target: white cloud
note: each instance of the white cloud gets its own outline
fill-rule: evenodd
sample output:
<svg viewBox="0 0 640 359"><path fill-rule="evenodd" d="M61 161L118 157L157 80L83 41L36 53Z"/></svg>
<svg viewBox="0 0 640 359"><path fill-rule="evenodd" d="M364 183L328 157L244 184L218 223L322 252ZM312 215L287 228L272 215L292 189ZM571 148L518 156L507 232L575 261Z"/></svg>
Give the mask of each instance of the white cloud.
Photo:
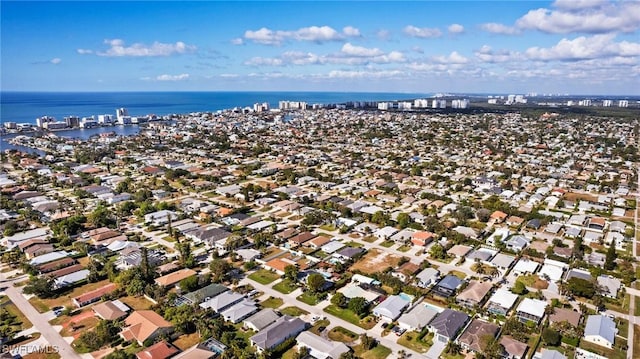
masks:
<svg viewBox="0 0 640 359"><path fill-rule="evenodd" d="M539 8L529 12L516 21L516 26L521 29L537 30L548 33L565 33L580 32L593 34L615 32L633 32L640 28L640 2L636 1L605 2L585 0L581 1L565 0L554 3L556 9Z"/></svg>
<svg viewBox="0 0 640 359"><path fill-rule="evenodd" d="M448 32L451 34L459 34L464 32L464 28L462 25L458 24L451 24L448 28Z"/></svg>
<svg viewBox="0 0 640 359"><path fill-rule="evenodd" d="M603 5L607 4L607 0L556 0L553 4L553 6L560 9L569 10L581 10L586 8L590 8L599 7Z"/></svg>
<svg viewBox="0 0 640 359"><path fill-rule="evenodd" d="M368 71L356 70L332 70L325 76L331 79L383 79L404 77L405 73L401 71L397 70Z"/></svg>
<svg viewBox="0 0 640 359"><path fill-rule="evenodd" d="M435 28L419 28L413 25L409 25L404 28L404 33L412 37L423 38L434 38L439 37L443 34L439 29Z"/></svg>
<svg viewBox="0 0 640 359"><path fill-rule="evenodd" d="M93 54L93 50L87 49L77 49L77 53L82 55L87 54Z"/></svg>
<svg viewBox="0 0 640 359"><path fill-rule="evenodd" d="M184 74L174 75L164 74L160 75L155 78L158 81L179 81L189 79L190 75L186 73L182 73Z"/></svg>
<svg viewBox="0 0 640 359"><path fill-rule="evenodd" d="M234 45L243 45L244 43L243 39L241 38L234 38L236 39L232 39L231 42Z"/></svg>
<svg viewBox="0 0 640 359"><path fill-rule="evenodd" d="M640 56L640 43L635 43L626 41L618 42L614 42L615 34L606 34L604 35L597 35L590 37L580 37L570 40L565 38L559 41L557 44L550 48L531 47L525 51L525 55L530 59L534 60L549 61L557 60L562 61L570 61L620 56L621 57L627 57Z"/></svg>
<svg viewBox="0 0 640 359"><path fill-rule="evenodd" d="M347 26L343 28L343 34L348 37L360 37L361 35L360 30L354 27L350 26Z"/></svg>
<svg viewBox="0 0 640 359"><path fill-rule="evenodd" d="M507 26L503 24L495 23L486 23L480 25L480 28L485 31L491 33L498 34L511 35L515 35L519 33L520 32L517 28Z"/></svg>
<svg viewBox="0 0 640 359"><path fill-rule="evenodd" d="M55 65L60 64L62 60L59 58L54 58L50 60L50 63Z"/></svg>
<svg viewBox="0 0 640 359"><path fill-rule="evenodd" d="M270 58L266 57L254 57L244 62L245 65L254 66L275 66L298 65L317 65L330 64L353 65L360 65L372 63L380 64L395 63L400 63L406 60L403 53L398 51L392 51L387 53L377 48L368 48L345 43L340 52L324 55L318 55L310 52L288 51L283 53L279 56Z"/></svg>
<svg viewBox="0 0 640 359"><path fill-rule="evenodd" d="M481 62L490 63L500 63L517 60L521 57L518 53L512 51L506 50L502 50L494 51L489 45L484 45L478 50L474 54Z"/></svg>
<svg viewBox="0 0 640 359"><path fill-rule="evenodd" d="M379 56L383 54L381 50L377 48L368 48L357 46L355 46L350 43L345 43L342 48L341 52L347 55L358 57L368 57Z"/></svg>
<svg viewBox="0 0 640 359"><path fill-rule="evenodd" d="M280 45L284 42L290 40L316 42L321 43L331 41L339 41L349 37L361 37L359 29L351 26L344 27L342 34L329 26L311 26L292 31L272 30L264 27L255 31L249 30L245 31L244 39L266 45Z"/></svg>
<svg viewBox="0 0 640 359"><path fill-rule="evenodd" d="M179 41L173 44L156 42L150 45L135 43L129 46L125 46L125 42L120 39L108 39L103 42L111 47L103 52L96 52L97 56L116 57L122 57L126 56L137 57L151 57L168 56L176 54L181 54L193 52L197 49L192 45L188 45L183 42ZM78 52L82 54L92 53L86 51L92 51L79 49Z"/></svg>
<svg viewBox="0 0 640 359"><path fill-rule="evenodd" d="M461 55L458 52L454 51L448 56L437 56L432 58L436 62L444 64L465 64L469 62L468 58L465 57Z"/></svg>

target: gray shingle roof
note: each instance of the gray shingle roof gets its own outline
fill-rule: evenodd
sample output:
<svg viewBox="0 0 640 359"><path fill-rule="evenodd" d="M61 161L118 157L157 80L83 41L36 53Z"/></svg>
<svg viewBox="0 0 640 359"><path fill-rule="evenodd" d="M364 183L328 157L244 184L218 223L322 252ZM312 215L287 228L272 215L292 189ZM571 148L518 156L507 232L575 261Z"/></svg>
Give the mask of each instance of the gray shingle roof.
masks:
<svg viewBox="0 0 640 359"><path fill-rule="evenodd" d="M449 309L446 309L436 317L430 324L431 327L434 328L437 333L450 339L453 339L458 332L464 325L468 320L469 316L465 313Z"/></svg>

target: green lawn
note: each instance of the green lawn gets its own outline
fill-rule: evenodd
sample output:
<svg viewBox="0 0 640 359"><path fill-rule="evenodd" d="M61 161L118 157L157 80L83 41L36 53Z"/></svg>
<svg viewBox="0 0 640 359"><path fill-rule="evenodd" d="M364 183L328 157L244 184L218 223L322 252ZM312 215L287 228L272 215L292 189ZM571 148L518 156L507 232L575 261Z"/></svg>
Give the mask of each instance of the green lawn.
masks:
<svg viewBox="0 0 640 359"><path fill-rule="evenodd" d="M342 309L332 304L324 308L324 311L335 316L347 321L364 329L371 329L376 323L373 317L369 316L361 320L357 314L352 311L348 309Z"/></svg>
<svg viewBox="0 0 640 359"><path fill-rule="evenodd" d="M391 354L392 350L379 344L378 343L373 349L366 351L359 345L353 347L355 353L358 358L367 359L383 359L387 357Z"/></svg>
<svg viewBox="0 0 640 359"><path fill-rule="evenodd" d="M453 270L448 273L448 274L453 275L457 277L462 280L464 280L467 276L464 272Z"/></svg>
<svg viewBox="0 0 640 359"><path fill-rule="evenodd" d="M280 298L271 297L260 303L262 307L267 308L272 308L274 309L279 307L283 305L284 301Z"/></svg>
<svg viewBox="0 0 640 359"><path fill-rule="evenodd" d="M296 317L309 314L310 313L298 307L292 306L281 309L280 311L283 315L287 315Z"/></svg>
<svg viewBox="0 0 640 359"><path fill-rule="evenodd" d="M248 276L248 278L257 282L258 283L265 285L269 284L280 278L280 277L281 276L274 272L265 269L261 269L257 271Z"/></svg>
<svg viewBox="0 0 640 359"><path fill-rule="evenodd" d="M420 333L413 331L411 332L406 332L398 339L397 343L410 349L420 353L426 353L433 344L433 333L428 333L422 340L418 339Z"/></svg>
<svg viewBox="0 0 640 359"><path fill-rule="evenodd" d="M337 326L330 330L328 334L329 339L336 341L347 343L351 342L357 339L358 335L352 332L347 329L340 326Z"/></svg>
<svg viewBox="0 0 640 359"><path fill-rule="evenodd" d="M287 278L274 285L272 288L284 294L288 294L296 290L299 287L294 282Z"/></svg>
<svg viewBox="0 0 640 359"><path fill-rule="evenodd" d="M299 295L296 299L298 300L309 305L314 305L318 304L321 300L318 297L318 296L308 291L306 291Z"/></svg>
<svg viewBox="0 0 640 359"><path fill-rule="evenodd" d="M398 248L398 251L402 252L406 252L410 250L412 247L412 245L403 245Z"/></svg>
<svg viewBox="0 0 640 359"><path fill-rule="evenodd" d="M330 224L324 224L319 227L320 229L325 230L331 232L335 231L336 229L336 227L334 225Z"/></svg>
<svg viewBox="0 0 640 359"><path fill-rule="evenodd" d="M618 330L618 335L619 335L626 338L628 337L628 330L629 324L628 320L627 320L620 318L616 318L615 320L617 324L616 326Z"/></svg>
<svg viewBox="0 0 640 359"><path fill-rule="evenodd" d="M383 241L380 245L384 247L388 248L394 245L395 243L394 241L386 240L387 241Z"/></svg>
<svg viewBox="0 0 640 359"><path fill-rule="evenodd" d="M635 304L634 313L637 317L638 316L640 315L640 297L638 296L634 296Z"/></svg>
<svg viewBox="0 0 640 359"><path fill-rule="evenodd" d="M640 358L640 325L634 325L634 329L633 348L633 359Z"/></svg>

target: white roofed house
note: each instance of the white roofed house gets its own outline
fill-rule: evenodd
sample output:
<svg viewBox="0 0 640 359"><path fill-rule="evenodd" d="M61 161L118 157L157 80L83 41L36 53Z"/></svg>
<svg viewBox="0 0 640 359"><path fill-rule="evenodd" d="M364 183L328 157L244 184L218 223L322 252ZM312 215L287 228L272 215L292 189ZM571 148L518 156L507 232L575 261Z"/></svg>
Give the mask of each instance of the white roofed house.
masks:
<svg viewBox="0 0 640 359"><path fill-rule="evenodd" d="M306 329L308 324L300 319L284 315L266 327L261 330L250 338L251 343L260 353L271 349L283 342L287 339L295 336Z"/></svg>
<svg viewBox="0 0 640 359"><path fill-rule="evenodd" d="M402 328L407 330L416 331L421 330L428 325L439 312L434 306L429 306L420 304L417 305L409 311L401 315L398 319L398 325Z"/></svg>
<svg viewBox="0 0 640 359"><path fill-rule="evenodd" d="M375 316L380 317L387 319L394 322L411 303L407 298L397 295L391 295L385 300L377 306L372 311Z"/></svg>
<svg viewBox="0 0 640 359"><path fill-rule="evenodd" d="M528 298L524 298L518 307L516 314L518 319L522 322L534 322L537 326L545 315L545 309L547 306L547 302L541 300Z"/></svg>
<svg viewBox="0 0 640 359"><path fill-rule="evenodd" d="M152 224L156 226L160 226L165 225L169 223L169 221L174 221L178 219L177 215L174 211L166 210L159 211L147 214L145 216L144 222Z"/></svg>
<svg viewBox="0 0 640 359"><path fill-rule="evenodd" d="M350 351L349 347L343 343L331 341L308 331L302 331L296 338L298 347L305 347L309 349L309 353L313 358L320 359L338 359L342 354Z"/></svg>
<svg viewBox="0 0 640 359"><path fill-rule="evenodd" d="M618 332L614 320L606 316L600 315L592 315L587 317L584 333L583 340L611 349L614 345L615 337Z"/></svg>
<svg viewBox="0 0 640 359"><path fill-rule="evenodd" d="M417 285L423 288L427 288L432 285L438 282L440 273L437 269L429 267L423 270L416 275L416 279Z"/></svg>
<svg viewBox="0 0 640 359"><path fill-rule="evenodd" d="M488 301L488 311L495 314L500 315L506 316L518 299L519 296L505 289L500 288L492 295Z"/></svg>
<svg viewBox="0 0 640 359"><path fill-rule="evenodd" d="M620 280L614 277L606 275L600 275L597 279L597 283L603 290L603 294L608 297L613 298L617 298L618 292L622 285Z"/></svg>

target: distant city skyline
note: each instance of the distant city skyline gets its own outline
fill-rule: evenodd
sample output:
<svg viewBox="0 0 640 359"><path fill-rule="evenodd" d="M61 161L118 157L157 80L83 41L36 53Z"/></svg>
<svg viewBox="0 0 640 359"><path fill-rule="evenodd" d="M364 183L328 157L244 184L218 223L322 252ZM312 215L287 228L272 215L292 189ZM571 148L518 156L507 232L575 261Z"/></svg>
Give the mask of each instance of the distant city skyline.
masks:
<svg viewBox="0 0 640 359"><path fill-rule="evenodd" d="M0 14L2 74L1 91L364 91L368 92L551 93L622 95L640 95L640 1L575 0L548 1L350 2L52 2L25 2L3 1Z"/></svg>

